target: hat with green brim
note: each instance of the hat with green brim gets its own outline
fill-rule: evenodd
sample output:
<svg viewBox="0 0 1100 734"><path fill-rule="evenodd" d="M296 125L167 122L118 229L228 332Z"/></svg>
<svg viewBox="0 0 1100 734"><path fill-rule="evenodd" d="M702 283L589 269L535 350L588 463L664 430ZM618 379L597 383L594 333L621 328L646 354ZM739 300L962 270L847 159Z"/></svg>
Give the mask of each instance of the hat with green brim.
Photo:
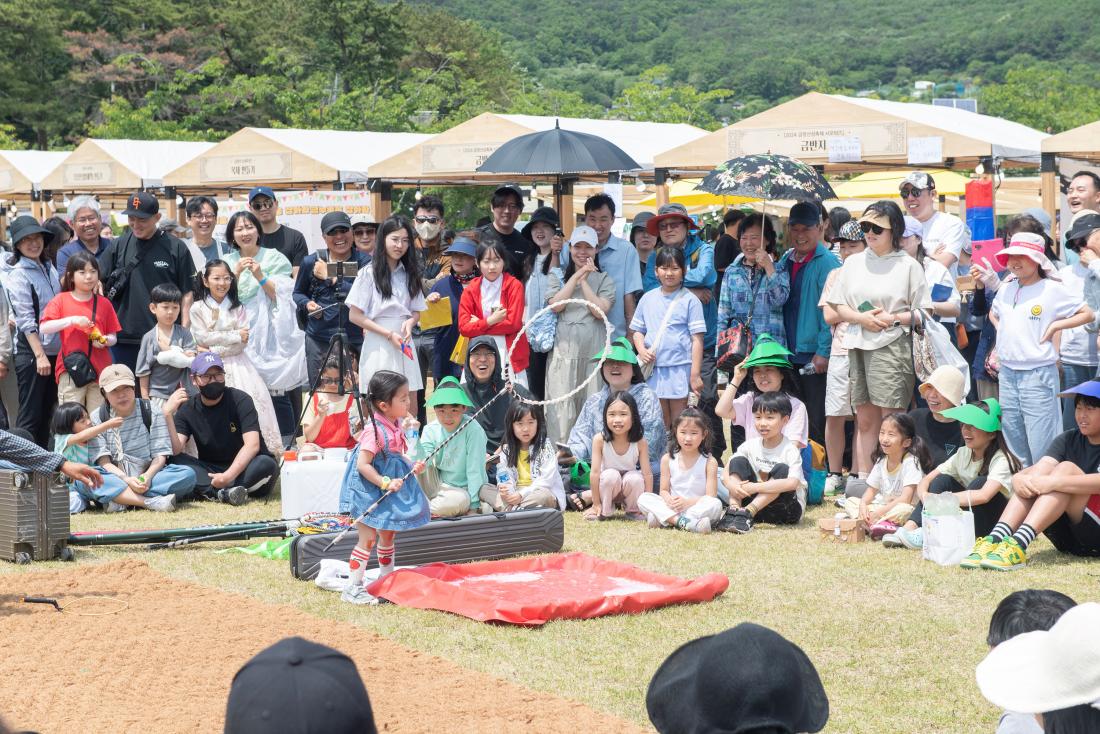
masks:
<svg viewBox="0 0 1100 734"><path fill-rule="evenodd" d="M972 426L980 430L991 433L1001 430L1001 406L996 399L990 398L982 401L988 408L988 412L977 404L971 403L941 411L940 416L953 419L963 424Z"/></svg>
<svg viewBox="0 0 1100 734"><path fill-rule="evenodd" d="M425 403L425 407L433 407L451 405L458 405L473 408L473 404L455 377L449 376L441 380Z"/></svg>
<svg viewBox="0 0 1100 734"><path fill-rule="evenodd" d="M789 368L793 367L790 361L792 353L767 333L759 335L752 350L741 366L746 368L761 366L772 366Z"/></svg>
<svg viewBox="0 0 1100 734"><path fill-rule="evenodd" d="M604 358L606 351L606 359L610 360L623 362L635 365L639 364L637 356L626 337L620 337L612 341L610 350L602 350L592 357L592 361L596 361Z"/></svg>

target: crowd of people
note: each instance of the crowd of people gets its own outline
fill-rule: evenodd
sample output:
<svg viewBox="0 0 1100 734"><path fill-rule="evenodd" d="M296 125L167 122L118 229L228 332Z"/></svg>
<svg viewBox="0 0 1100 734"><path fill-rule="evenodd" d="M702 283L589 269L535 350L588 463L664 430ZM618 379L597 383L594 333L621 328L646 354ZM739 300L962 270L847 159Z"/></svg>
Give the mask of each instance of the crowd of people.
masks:
<svg viewBox="0 0 1100 734"><path fill-rule="evenodd" d="M487 220L474 230L450 231L442 199L422 195L409 219L396 214L377 224L332 211L321 219L322 249L308 254L303 234L279 223L277 193L262 185L249 192L248 208L229 217L223 241L215 237L218 202L200 195L185 203L191 238L182 242L161 225L158 200L146 191L129 196L125 234L108 239L96 198L74 197L66 230L23 215L11 223L12 252L0 270L12 340L0 339L0 377L19 395L0 419L40 446L97 469L99 483L72 480L72 508L168 510L195 495L236 504L271 493L283 453L301 438L312 447L354 450L341 508L357 515L386 493L397 495L359 529L358 562L378 545L384 568L391 567L395 533L439 516L532 507L579 510L589 520L624 517L700 533L718 529L747 534L758 523L797 524L806 510L812 463L826 465L824 494L887 546L921 548L923 503L931 494L952 494L975 515L978 542L963 566L1010 570L1026 563L1026 548L1040 532L1072 555L1100 555L1100 355L1100 178L1085 172L1073 178L1067 200L1074 214L1057 244L1045 213L1035 209L1008 220L1004 248L988 260L972 260L969 230L959 218L938 210L934 177L914 171L900 185L898 199L872 202L859 216L811 202L796 203L784 227L758 213L730 210L712 243L682 205L672 203L634 217L623 238L613 234L617 203L605 193L590 197L568 239L553 208L538 207L521 228L524 195L511 185L493 191ZM933 329L944 335L935 371L919 358ZM427 311L450 317L419 328ZM366 600L359 583L348 598ZM584 382L601 359L598 378Z"/></svg>

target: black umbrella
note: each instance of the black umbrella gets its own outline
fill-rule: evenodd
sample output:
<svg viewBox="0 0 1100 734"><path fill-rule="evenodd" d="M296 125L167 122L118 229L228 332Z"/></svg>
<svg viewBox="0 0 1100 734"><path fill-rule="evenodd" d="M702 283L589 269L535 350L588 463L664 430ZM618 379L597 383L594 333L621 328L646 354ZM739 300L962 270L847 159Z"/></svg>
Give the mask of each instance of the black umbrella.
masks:
<svg viewBox="0 0 1100 734"><path fill-rule="evenodd" d="M642 167L619 147L600 136L560 129L556 122L554 129L527 134L504 143L477 168L478 173L520 174L527 175L562 175L636 170Z"/></svg>
<svg viewBox="0 0 1100 734"><path fill-rule="evenodd" d="M729 160L717 167L705 176L696 189L719 195L740 196L769 200L812 200L819 201L838 198L832 188L816 169L796 159L776 154L762 154L741 156Z"/></svg>

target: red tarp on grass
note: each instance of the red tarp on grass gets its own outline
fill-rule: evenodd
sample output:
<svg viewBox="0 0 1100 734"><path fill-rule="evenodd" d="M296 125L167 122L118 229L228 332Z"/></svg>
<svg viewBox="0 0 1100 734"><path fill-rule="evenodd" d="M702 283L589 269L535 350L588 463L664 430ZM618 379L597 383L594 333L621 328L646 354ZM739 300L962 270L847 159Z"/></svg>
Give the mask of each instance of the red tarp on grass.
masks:
<svg viewBox="0 0 1100 734"><path fill-rule="evenodd" d="M685 579L653 573L628 564L604 560L581 553L569 553L455 565L439 563L397 571L369 586L369 593L403 606L452 612L479 621L495 621L535 627L553 619L585 619L617 613L636 613L671 604L709 601L724 592L730 582L724 574L710 573L695 579Z"/></svg>

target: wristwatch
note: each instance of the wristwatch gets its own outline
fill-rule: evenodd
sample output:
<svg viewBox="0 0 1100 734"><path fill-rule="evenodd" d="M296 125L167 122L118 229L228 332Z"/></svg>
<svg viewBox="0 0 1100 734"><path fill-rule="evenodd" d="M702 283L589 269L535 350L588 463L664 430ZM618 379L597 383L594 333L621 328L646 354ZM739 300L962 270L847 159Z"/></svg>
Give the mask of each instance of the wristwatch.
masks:
<svg viewBox="0 0 1100 734"><path fill-rule="evenodd" d="M898 319L896 319L892 322L891 327L894 328L898 328L902 326L902 322Z"/></svg>

